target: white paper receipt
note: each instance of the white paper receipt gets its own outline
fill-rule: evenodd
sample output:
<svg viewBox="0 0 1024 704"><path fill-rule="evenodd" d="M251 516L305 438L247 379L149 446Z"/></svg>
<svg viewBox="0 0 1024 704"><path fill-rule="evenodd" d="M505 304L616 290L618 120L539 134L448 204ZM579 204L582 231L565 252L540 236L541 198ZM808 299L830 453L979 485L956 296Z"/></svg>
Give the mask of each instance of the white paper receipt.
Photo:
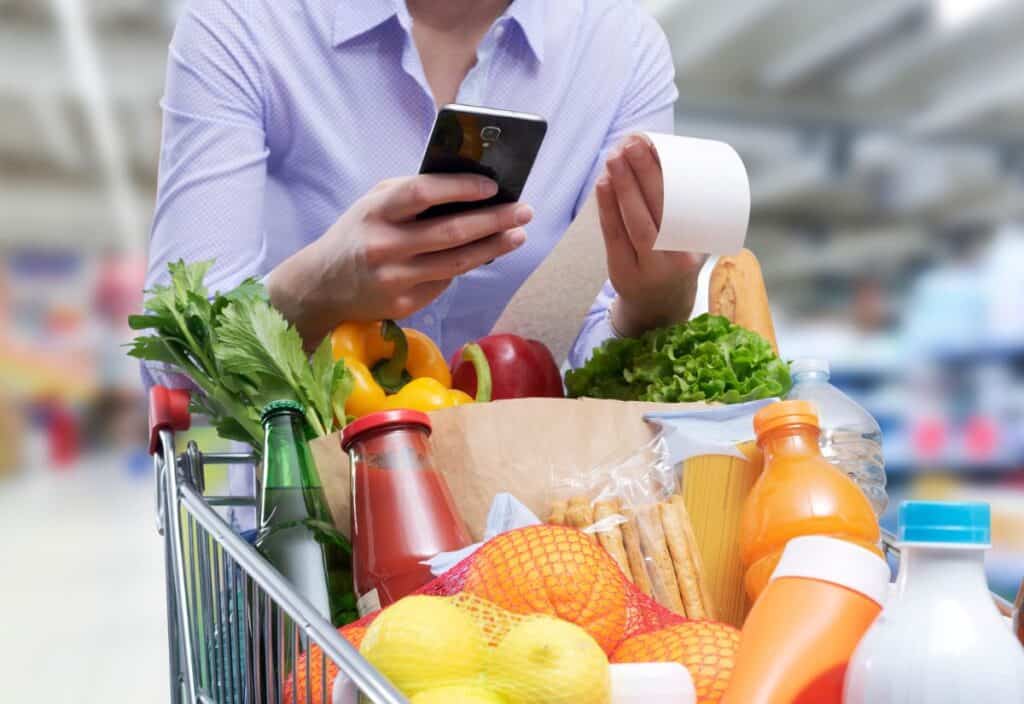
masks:
<svg viewBox="0 0 1024 704"><path fill-rule="evenodd" d="M652 141L661 163L664 182L664 205L662 223L653 249L724 255L736 254L742 249L748 229L751 202L749 179L744 165L736 150L725 142L647 132L646 136Z"/></svg>

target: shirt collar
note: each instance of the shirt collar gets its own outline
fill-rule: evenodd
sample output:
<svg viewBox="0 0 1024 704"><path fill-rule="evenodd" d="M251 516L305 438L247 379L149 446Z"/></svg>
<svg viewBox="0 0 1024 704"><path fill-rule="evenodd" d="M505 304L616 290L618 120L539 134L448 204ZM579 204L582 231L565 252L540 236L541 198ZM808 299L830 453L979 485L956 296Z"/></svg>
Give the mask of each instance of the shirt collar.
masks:
<svg viewBox="0 0 1024 704"><path fill-rule="evenodd" d="M364 34L381 25L397 14L396 2L401 0L335 0L337 9L335 15L332 40L335 47L339 46L352 39Z"/></svg>
<svg viewBox="0 0 1024 704"><path fill-rule="evenodd" d="M405 10L403 0L336 0L337 4L333 30L333 45L338 46L379 26ZM544 0L513 0L504 16L517 23L537 61L542 62L544 54ZM403 5L400 9L398 3Z"/></svg>
<svg viewBox="0 0 1024 704"><path fill-rule="evenodd" d="M534 56L538 62L543 62L544 54L544 24L545 0L513 0L504 16L508 17L518 24Z"/></svg>

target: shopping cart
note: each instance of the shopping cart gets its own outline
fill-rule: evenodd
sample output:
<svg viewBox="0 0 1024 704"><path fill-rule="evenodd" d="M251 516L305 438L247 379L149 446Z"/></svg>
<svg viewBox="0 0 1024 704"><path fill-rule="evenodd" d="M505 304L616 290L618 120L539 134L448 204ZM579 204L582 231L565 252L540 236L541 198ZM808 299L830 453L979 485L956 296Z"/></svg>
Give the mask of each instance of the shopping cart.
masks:
<svg viewBox="0 0 1024 704"><path fill-rule="evenodd" d="M167 592L171 704L307 704L331 702L332 683L328 676L330 662L376 704L406 704L407 700L351 646L250 544L238 535L216 509L227 506L256 506L256 496L205 496L205 468L211 465L254 465L256 457L243 453L204 453L191 441L181 455L176 454L175 433L190 428L189 392L155 387L150 392L150 449L155 466L157 529L164 539ZM299 687L299 679L320 685Z"/></svg>
<svg viewBox="0 0 1024 704"><path fill-rule="evenodd" d="M150 448L156 472L157 529L163 537L166 561L171 704L328 704L331 700L330 662L376 704L404 704L408 701L351 646L250 544L240 537L215 509L227 506L256 506L256 497L204 496L206 466L215 465L254 465L255 456L243 453L203 453L193 441L177 456L174 433L189 429L188 392L154 386L150 398ZM891 560L899 560L891 535L884 534L884 546ZM1003 615L1013 613L1009 602L992 595ZM319 682L319 687L298 687L299 678L308 683ZM315 644L312 656L298 662L297 654L308 653Z"/></svg>

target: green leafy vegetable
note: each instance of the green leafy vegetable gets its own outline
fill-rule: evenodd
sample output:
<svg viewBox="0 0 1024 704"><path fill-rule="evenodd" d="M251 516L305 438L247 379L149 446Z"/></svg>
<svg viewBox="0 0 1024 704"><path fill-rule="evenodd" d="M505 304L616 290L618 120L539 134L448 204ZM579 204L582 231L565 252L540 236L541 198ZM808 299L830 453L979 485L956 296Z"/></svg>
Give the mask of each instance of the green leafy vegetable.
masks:
<svg viewBox="0 0 1024 704"><path fill-rule="evenodd" d="M212 262L189 264L180 261L169 265L170 285L158 286L147 292L146 314L130 317L131 329L153 331L136 338L128 354L143 360L170 364L191 378L203 393L193 395L193 411L209 416L221 437L251 443L258 451L263 444L259 413L265 404L276 399L295 399L304 405L308 424L315 435L330 435L344 419L344 403L351 390L352 378L342 361L334 362L329 339L323 340L310 360L305 353L300 335L269 302L263 284L251 278L229 292L210 294L203 282Z"/></svg>
<svg viewBox="0 0 1024 704"><path fill-rule="evenodd" d="M667 402L717 401L730 404L784 395L792 384L788 367L774 352L768 342L755 333L735 325L723 317L706 314L686 323L650 331L639 338L611 339L595 350L590 360L582 368L566 373L566 385L570 396Z"/></svg>

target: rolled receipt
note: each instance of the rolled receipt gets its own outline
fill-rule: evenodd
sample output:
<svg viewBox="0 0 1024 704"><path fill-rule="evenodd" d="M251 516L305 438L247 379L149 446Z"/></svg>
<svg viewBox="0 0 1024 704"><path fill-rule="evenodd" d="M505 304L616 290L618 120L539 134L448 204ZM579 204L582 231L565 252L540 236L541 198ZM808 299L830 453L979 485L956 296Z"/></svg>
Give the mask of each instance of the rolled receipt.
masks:
<svg viewBox="0 0 1024 704"><path fill-rule="evenodd" d="M751 202L749 179L741 158L732 146L718 141L646 132L646 136L652 141L661 163L664 186L663 217L654 249L722 255L736 254L743 248L748 228Z"/></svg>

